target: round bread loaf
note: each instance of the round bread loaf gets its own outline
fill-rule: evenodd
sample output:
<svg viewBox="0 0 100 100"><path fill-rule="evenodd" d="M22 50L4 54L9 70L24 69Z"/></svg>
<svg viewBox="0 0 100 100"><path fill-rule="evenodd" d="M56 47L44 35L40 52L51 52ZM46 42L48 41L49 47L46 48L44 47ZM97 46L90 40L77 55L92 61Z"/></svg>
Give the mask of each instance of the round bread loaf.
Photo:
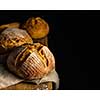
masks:
<svg viewBox="0 0 100 100"><path fill-rule="evenodd" d="M39 17L34 18L34 17L30 18L29 18L23 26L23 28L25 28L33 39L37 39L45 37L48 33L49 31L49 26L47 22L43 19Z"/></svg>
<svg viewBox="0 0 100 100"><path fill-rule="evenodd" d="M33 43L33 40L32 39L26 31L21 29L15 28L8 28L4 30L0 35L0 54L4 53L8 50L10 50L15 47L21 46L21 45L26 43L31 44Z"/></svg>
<svg viewBox="0 0 100 100"><path fill-rule="evenodd" d="M49 49L47 49L49 48L39 43L33 43L35 44L31 44L23 45L21 46L16 48L13 52L12 51L8 57L7 62L7 64L10 71L11 71L22 78L29 80L35 79L39 79L46 75L54 69L55 65L55 60L53 55Z"/></svg>

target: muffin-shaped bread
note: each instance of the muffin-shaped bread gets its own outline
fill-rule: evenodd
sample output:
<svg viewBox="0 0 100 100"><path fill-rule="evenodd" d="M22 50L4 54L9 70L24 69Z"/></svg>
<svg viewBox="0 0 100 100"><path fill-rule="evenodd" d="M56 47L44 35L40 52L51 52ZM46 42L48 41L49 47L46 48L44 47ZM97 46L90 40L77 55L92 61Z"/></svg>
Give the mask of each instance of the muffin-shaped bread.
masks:
<svg viewBox="0 0 100 100"><path fill-rule="evenodd" d="M23 26L23 28L25 28L31 36L33 39L37 39L45 37L48 33L49 31L49 26L47 22L43 19L39 17L34 18L34 17L30 18L29 18Z"/></svg>
<svg viewBox="0 0 100 100"><path fill-rule="evenodd" d="M11 53L8 57L7 61L7 65L10 71L11 71L20 77L24 79L30 80L35 79L39 79L43 77L53 70L55 67L55 61L54 57L52 53L48 48L48 47L45 46L39 43L36 43L32 44L23 45L19 47L18 47L12 52Z"/></svg>
<svg viewBox="0 0 100 100"><path fill-rule="evenodd" d="M0 32L0 54L4 53L8 50L10 50L15 47L21 46L21 45L26 43L31 44L33 43L33 40L32 39L26 31L21 29L15 28L9 28L5 29L1 34Z"/></svg>

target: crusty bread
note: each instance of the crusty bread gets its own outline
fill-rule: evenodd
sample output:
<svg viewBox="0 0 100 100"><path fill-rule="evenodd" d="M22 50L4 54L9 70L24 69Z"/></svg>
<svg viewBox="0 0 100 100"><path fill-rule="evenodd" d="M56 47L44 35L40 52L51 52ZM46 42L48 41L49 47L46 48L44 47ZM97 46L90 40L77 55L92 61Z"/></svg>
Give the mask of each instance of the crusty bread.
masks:
<svg viewBox="0 0 100 100"><path fill-rule="evenodd" d="M20 23L18 22L14 22L12 23L0 25L0 32L6 29L7 28L19 28L20 27Z"/></svg>
<svg viewBox="0 0 100 100"><path fill-rule="evenodd" d="M21 46L21 45L26 43L31 44L33 43L33 40L32 39L26 31L21 29L15 28L8 28L4 30L0 35L0 54L4 53L10 50L15 47Z"/></svg>
<svg viewBox="0 0 100 100"><path fill-rule="evenodd" d="M49 73L49 72L55 68L55 60L53 55L49 49L45 46L39 43L35 43L33 44L23 45L17 48L13 51L11 53L8 57L7 62L8 67L10 71L11 71L22 78L29 80L35 79L39 79L43 77Z"/></svg>
<svg viewBox="0 0 100 100"><path fill-rule="evenodd" d="M27 30L27 31L33 39L39 39L45 37L49 32L49 26L47 22L43 19L39 17L33 18L35 17L30 17L32 18L29 18L23 26L23 28Z"/></svg>

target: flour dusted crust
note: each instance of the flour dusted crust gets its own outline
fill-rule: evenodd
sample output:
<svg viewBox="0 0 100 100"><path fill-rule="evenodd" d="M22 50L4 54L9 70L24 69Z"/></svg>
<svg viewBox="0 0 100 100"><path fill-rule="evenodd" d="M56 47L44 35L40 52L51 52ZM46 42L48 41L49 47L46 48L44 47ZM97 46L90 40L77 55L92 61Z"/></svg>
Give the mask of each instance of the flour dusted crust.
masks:
<svg viewBox="0 0 100 100"><path fill-rule="evenodd" d="M32 38L30 37L28 33L24 30L16 28L8 28L4 30L0 35L0 54L3 53L7 52L6 51L15 47L21 46L23 44L27 43L28 44L32 44L33 42Z"/></svg>
<svg viewBox="0 0 100 100"><path fill-rule="evenodd" d="M19 47L12 52L9 56L7 60L7 64L9 69L10 70L14 73L22 78L29 80L35 79L39 79L43 77L52 71L55 67L55 60L53 54L51 52L47 47L42 45L43 44L37 43L33 43L35 44L28 45L24 45L20 47Z"/></svg>

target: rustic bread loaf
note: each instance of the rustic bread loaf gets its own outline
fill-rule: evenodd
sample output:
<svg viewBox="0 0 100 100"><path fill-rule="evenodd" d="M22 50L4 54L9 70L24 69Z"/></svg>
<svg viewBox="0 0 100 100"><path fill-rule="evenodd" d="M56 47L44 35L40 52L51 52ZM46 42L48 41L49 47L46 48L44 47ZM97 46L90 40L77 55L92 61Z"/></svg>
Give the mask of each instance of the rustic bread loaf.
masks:
<svg viewBox="0 0 100 100"><path fill-rule="evenodd" d="M49 32L49 26L47 22L43 19L39 17L33 18L35 17L30 17L32 18L29 18L23 26L23 28L27 30L30 35L33 39L39 39L45 37Z"/></svg>
<svg viewBox="0 0 100 100"><path fill-rule="evenodd" d="M12 23L0 25L0 32L7 28L19 28L20 27L20 23L18 22L14 22Z"/></svg>
<svg viewBox="0 0 100 100"><path fill-rule="evenodd" d="M17 48L13 51L11 53L8 57L7 62L8 67L10 71L11 71L20 77L28 80L37 79L39 79L45 76L46 75L55 68L55 60L53 55L49 49L47 49L49 48L39 43L35 43L33 44L29 44L23 45Z"/></svg>
<svg viewBox="0 0 100 100"><path fill-rule="evenodd" d="M7 52L13 48L16 47L21 46L23 44L27 43L32 44L33 42L32 38L30 37L28 33L24 30L16 28L8 28L4 30L0 35L0 54Z"/></svg>

